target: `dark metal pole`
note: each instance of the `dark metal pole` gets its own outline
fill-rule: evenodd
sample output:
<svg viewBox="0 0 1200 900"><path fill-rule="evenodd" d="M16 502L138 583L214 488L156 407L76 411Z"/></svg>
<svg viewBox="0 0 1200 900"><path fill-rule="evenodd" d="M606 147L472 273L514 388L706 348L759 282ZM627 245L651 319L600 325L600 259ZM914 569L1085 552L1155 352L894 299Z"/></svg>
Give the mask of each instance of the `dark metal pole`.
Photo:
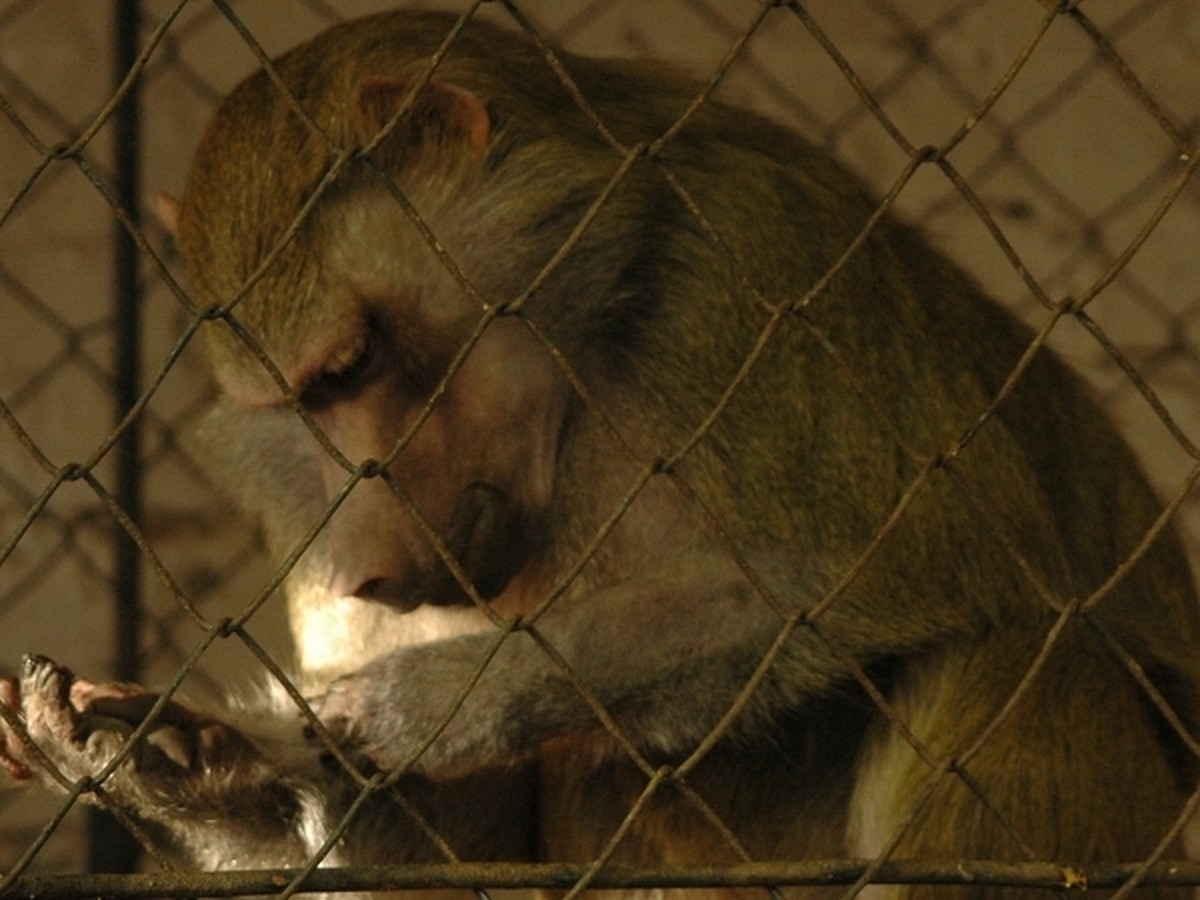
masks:
<svg viewBox="0 0 1200 900"><path fill-rule="evenodd" d="M115 408L116 421L120 421L137 400L141 390L140 360L142 288L137 247L125 228L115 220L114 260ZM142 628L141 559L135 544L119 526L114 527L115 538L115 675L118 680L138 681L142 673L140 637ZM116 179L115 194L134 225L139 224L140 162L140 84L134 84L113 116ZM140 855L139 846L111 816L100 810L91 810L88 821L88 869L103 872L134 872ZM114 449L116 471L115 498L133 522L141 523L142 515L140 451L141 425L135 420L123 433ZM139 50L140 0L114 0L114 85L119 85L136 60Z"/></svg>

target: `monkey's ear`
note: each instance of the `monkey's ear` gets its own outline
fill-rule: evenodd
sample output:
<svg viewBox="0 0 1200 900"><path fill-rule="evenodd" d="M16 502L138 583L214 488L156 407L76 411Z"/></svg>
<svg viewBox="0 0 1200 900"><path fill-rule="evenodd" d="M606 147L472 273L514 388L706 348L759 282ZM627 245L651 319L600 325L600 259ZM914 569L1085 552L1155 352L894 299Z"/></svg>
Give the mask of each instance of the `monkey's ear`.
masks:
<svg viewBox="0 0 1200 900"><path fill-rule="evenodd" d="M474 161L483 157L491 130L491 119L482 101L473 92L441 81L430 81L422 90L406 114L373 152L376 159L394 172L419 162L443 161L447 154L464 154ZM355 106L364 144L370 142L390 121L406 100L414 84L409 78L367 78L357 87Z"/></svg>
<svg viewBox="0 0 1200 900"><path fill-rule="evenodd" d="M173 196L165 192L160 192L156 198L156 209L160 222L173 237L178 237L178 223L180 211L179 201Z"/></svg>

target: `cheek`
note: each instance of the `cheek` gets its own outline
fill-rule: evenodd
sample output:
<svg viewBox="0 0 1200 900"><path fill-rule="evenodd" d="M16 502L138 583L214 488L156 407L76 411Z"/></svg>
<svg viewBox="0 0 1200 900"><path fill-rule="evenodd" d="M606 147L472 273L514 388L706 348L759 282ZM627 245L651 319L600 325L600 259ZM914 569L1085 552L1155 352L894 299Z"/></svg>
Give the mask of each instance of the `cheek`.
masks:
<svg viewBox="0 0 1200 900"><path fill-rule="evenodd" d="M428 393L416 391L399 367L386 370L352 395L313 411L315 421L352 469L368 459L386 460L419 421L419 426L395 456L390 466L391 474L433 520L442 522L472 485L489 485L501 491L511 503L535 513L550 504L560 436L567 403L567 383L552 359L518 321L495 321L427 413ZM343 489L352 472L318 443L314 448L327 498Z"/></svg>
<svg viewBox="0 0 1200 900"><path fill-rule="evenodd" d="M317 439L313 448L320 460L327 492L339 490L351 474L351 470L367 460L383 461L397 451L397 443L404 439L417 421L424 403L424 398L416 398L398 386L399 376L389 372L358 389L353 395L311 411L313 419L329 442L350 466L350 470ZM393 467L399 475L417 459L436 459L446 455L447 446L442 416L436 408L399 452L398 461Z"/></svg>
<svg viewBox="0 0 1200 900"><path fill-rule="evenodd" d="M445 411L452 452L466 451L476 462L477 477L506 490L521 504L536 508L548 506L552 494L559 442L567 406L568 386L564 376L541 346L528 346L535 340L526 333L524 342L504 334L509 340L483 341L470 356L446 397Z"/></svg>

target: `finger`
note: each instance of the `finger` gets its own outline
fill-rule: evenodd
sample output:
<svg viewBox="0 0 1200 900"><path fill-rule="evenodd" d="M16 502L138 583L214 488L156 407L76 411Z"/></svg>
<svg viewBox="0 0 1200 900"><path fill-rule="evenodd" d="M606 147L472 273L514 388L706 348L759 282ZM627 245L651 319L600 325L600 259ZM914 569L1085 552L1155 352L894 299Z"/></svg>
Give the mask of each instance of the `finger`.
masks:
<svg viewBox="0 0 1200 900"><path fill-rule="evenodd" d="M5 708L6 715L0 718L0 765L11 779L21 781L30 779L33 775L33 770L18 757L23 756L24 746L18 734L9 724L9 716L19 721L20 711L20 697L17 681L11 677L2 677L0 681L0 702Z"/></svg>

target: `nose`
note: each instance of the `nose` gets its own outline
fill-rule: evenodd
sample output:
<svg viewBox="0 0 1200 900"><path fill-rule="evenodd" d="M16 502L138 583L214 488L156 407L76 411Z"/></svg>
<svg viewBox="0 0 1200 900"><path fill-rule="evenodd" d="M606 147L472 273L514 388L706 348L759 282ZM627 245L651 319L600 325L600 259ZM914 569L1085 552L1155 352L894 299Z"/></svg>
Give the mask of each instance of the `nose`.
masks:
<svg viewBox="0 0 1200 900"><path fill-rule="evenodd" d="M353 598L381 603L398 609L402 612L408 612L422 604L419 592L406 585L400 578L383 575L364 575L362 568L345 568L338 566L334 571L329 587L332 596Z"/></svg>
<svg viewBox="0 0 1200 900"><path fill-rule="evenodd" d="M420 587L421 571L428 567L427 553L418 535L414 534L407 515L389 487L379 479L367 479L358 483L325 525L325 541L330 564L327 576L327 589L333 596L348 597L383 603L407 612L423 601Z"/></svg>

